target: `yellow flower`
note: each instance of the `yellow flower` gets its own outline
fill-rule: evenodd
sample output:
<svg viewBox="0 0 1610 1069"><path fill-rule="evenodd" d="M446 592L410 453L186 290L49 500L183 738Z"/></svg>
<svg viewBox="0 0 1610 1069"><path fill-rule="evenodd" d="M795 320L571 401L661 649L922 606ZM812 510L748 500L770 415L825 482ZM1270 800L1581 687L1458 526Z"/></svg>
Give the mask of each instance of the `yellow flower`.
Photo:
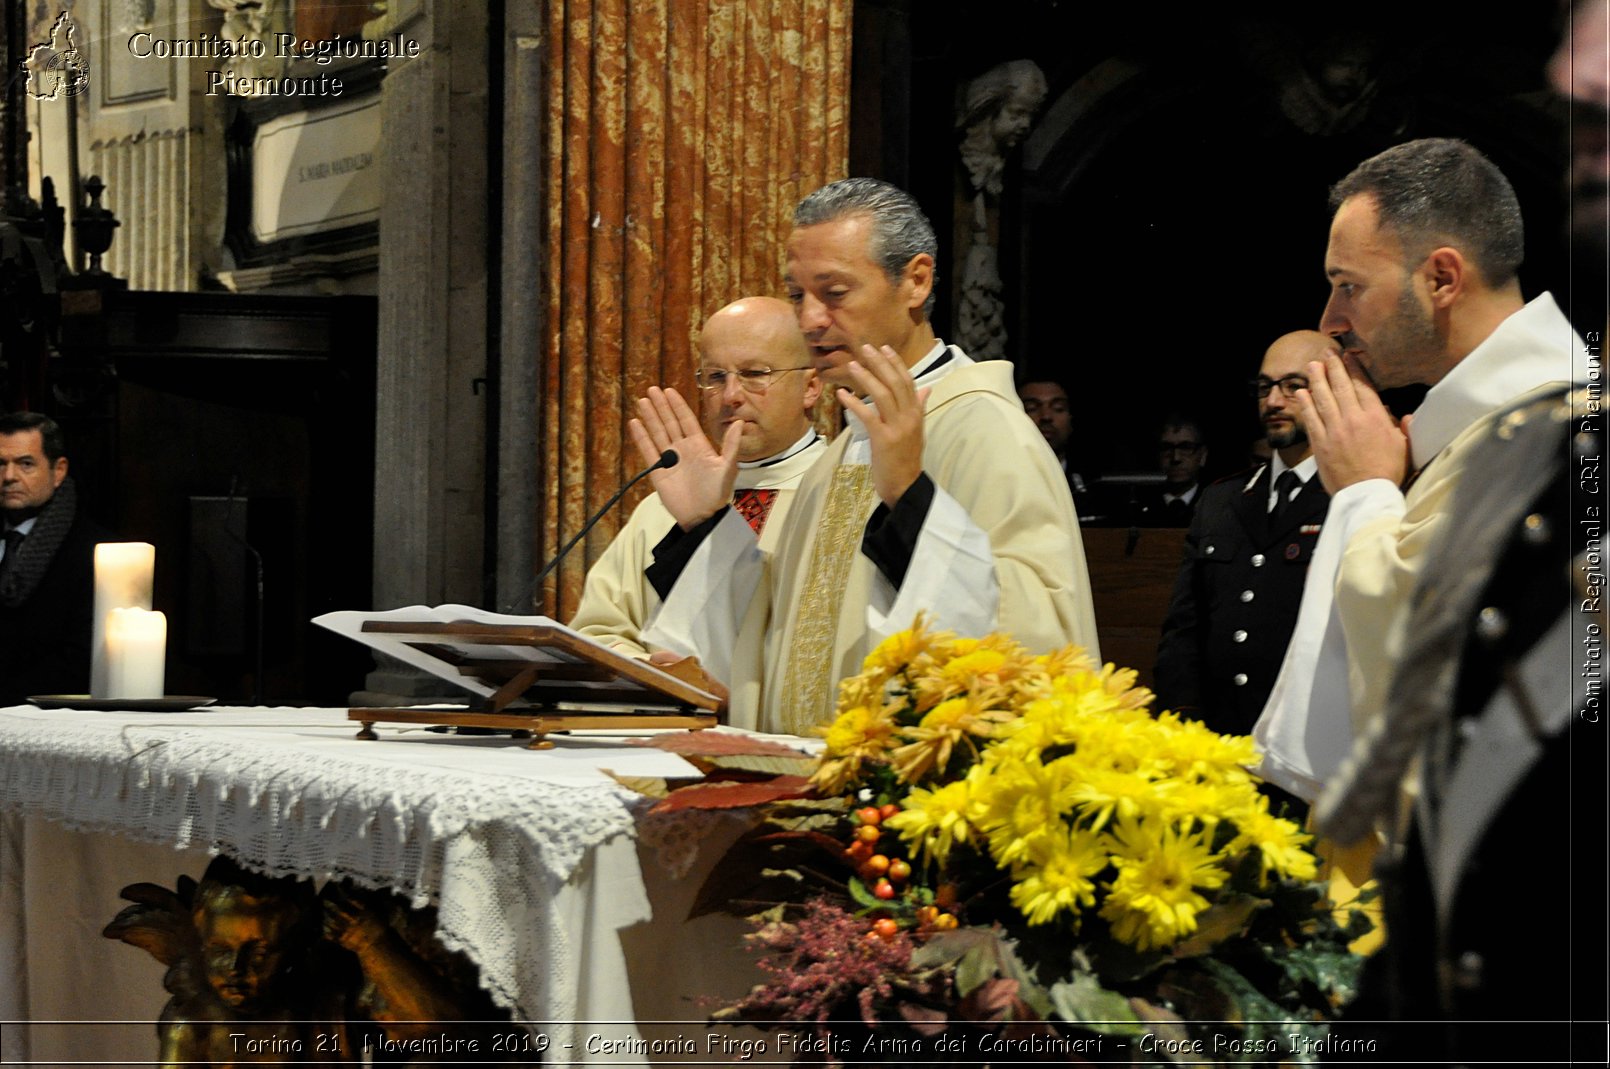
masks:
<svg viewBox="0 0 1610 1069"><path fill-rule="evenodd" d="M1153 821L1137 822L1120 819L1111 832L1117 848L1112 859L1118 869L1100 913L1111 922L1115 937L1143 951L1168 946L1196 929L1196 916L1210 904L1198 889L1215 889L1224 883L1228 874L1217 865L1218 858L1200 833L1183 833L1172 826Z"/></svg>
<svg viewBox="0 0 1610 1069"><path fill-rule="evenodd" d="M846 710L838 716L826 731L826 753L835 756L874 756L889 748L896 725L886 709L880 708L876 710L863 706L855 706Z"/></svg>
<svg viewBox="0 0 1610 1069"><path fill-rule="evenodd" d="M826 730L826 748L809 782L821 794L840 794L858 774L864 761L883 756L893 743L895 726L890 710L886 707L875 710L862 706L854 706L841 713Z"/></svg>
<svg viewBox="0 0 1610 1069"><path fill-rule="evenodd" d="M1230 844L1229 851L1235 852L1248 847L1258 848L1261 859L1260 881L1266 885L1272 872L1280 878L1311 882L1317 875L1317 860L1306 847L1313 837L1302 831L1296 823L1267 813L1266 800L1260 796L1258 800L1262 805L1251 807L1233 818L1240 833Z"/></svg>
<svg viewBox="0 0 1610 1069"><path fill-rule="evenodd" d="M891 674L901 671L911 664L939 638L946 637L928 631L926 614L919 614L911 629L890 635L868 654L863 663L863 671Z"/></svg>
<svg viewBox="0 0 1610 1069"><path fill-rule="evenodd" d="M916 856L930 858L941 867L945 864L953 845L968 840L971 829L966 815L971 805L967 780L959 780L930 790L922 788L913 789L905 798L902 810L882 823L884 827L896 831Z"/></svg>
<svg viewBox="0 0 1610 1069"><path fill-rule="evenodd" d="M1096 888L1092 879L1108 865L1109 859L1100 837L1089 831L1064 828L1041 838L1032 851L1028 863L1013 875L1019 877L1010 890L1010 900L1031 926L1048 923L1064 912L1077 914L1080 910L1094 905Z"/></svg>
<svg viewBox="0 0 1610 1069"><path fill-rule="evenodd" d="M918 725L902 730L901 736L911 741L891 752L890 760L901 782L915 783L933 770L943 771L949 763L954 748L969 737L988 738L995 724L1013 717L1009 710L988 708L992 696L986 693L970 693L965 696L948 699L927 712Z"/></svg>
<svg viewBox="0 0 1610 1069"><path fill-rule="evenodd" d="M1064 827L1063 816L1070 811L1077 779L1073 765L1058 761L1052 766L1042 765L1037 754L1024 759L1004 758L981 767L973 794L978 803L975 822L986 835L991 854L999 865L1007 867L1026 859L1042 838Z"/></svg>

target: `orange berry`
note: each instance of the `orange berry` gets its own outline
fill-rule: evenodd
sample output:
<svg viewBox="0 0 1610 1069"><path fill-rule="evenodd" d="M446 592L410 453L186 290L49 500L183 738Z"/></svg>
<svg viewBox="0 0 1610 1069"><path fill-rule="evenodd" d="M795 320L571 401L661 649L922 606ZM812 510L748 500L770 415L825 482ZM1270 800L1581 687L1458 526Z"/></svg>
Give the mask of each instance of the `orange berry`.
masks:
<svg viewBox="0 0 1610 1069"><path fill-rule="evenodd" d="M943 884L935 891L934 903L941 908L947 908L954 905L958 899L954 885L948 884Z"/></svg>
<svg viewBox="0 0 1610 1069"><path fill-rule="evenodd" d="M941 931L955 930L958 926L958 920L953 914L947 913L941 913L934 919L934 927Z"/></svg>
<svg viewBox="0 0 1610 1069"><path fill-rule="evenodd" d="M932 925L939 912L937 908L930 905L919 907L916 911L916 915L919 925L924 926L928 926Z"/></svg>
<svg viewBox="0 0 1610 1069"><path fill-rule="evenodd" d="M869 859L874 853L873 845L858 839L845 850L846 856L852 861L858 864L863 863Z"/></svg>
<svg viewBox="0 0 1610 1069"><path fill-rule="evenodd" d="M879 811L882 819L886 820L898 813L900 811L900 807L894 803L887 803L880 807Z"/></svg>
<svg viewBox="0 0 1610 1069"><path fill-rule="evenodd" d="M908 879L911 873L911 865L903 859L897 858L887 863L887 873L891 879L898 882Z"/></svg>
<svg viewBox="0 0 1610 1069"><path fill-rule="evenodd" d="M878 807L872 806L868 806L857 811L857 815L864 825L876 825L882 820L882 814Z"/></svg>
<svg viewBox="0 0 1610 1069"><path fill-rule="evenodd" d="M862 842L870 844L877 842L881 836L881 830L874 824L864 824L857 828L855 834L857 839Z"/></svg>
<svg viewBox="0 0 1610 1069"><path fill-rule="evenodd" d="M874 871L878 875L882 875L891 871L892 864L889 858L882 854L875 854L867 859L865 863L866 867Z"/></svg>
<svg viewBox="0 0 1610 1069"><path fill-rule="evenodd" d="M885 939L890 939L898 932L899 928L898 924L893 918L886 917L876 920L873 926L873 930L876 934Z"/></svg>
<svg viewBox="0 0 1610 1069"><path fill-rule="evenodd" d="M896 897L897 892L893 885L885 878L880 878L874 886L872 892L875 897L881 900L888 900Z"/></svg>

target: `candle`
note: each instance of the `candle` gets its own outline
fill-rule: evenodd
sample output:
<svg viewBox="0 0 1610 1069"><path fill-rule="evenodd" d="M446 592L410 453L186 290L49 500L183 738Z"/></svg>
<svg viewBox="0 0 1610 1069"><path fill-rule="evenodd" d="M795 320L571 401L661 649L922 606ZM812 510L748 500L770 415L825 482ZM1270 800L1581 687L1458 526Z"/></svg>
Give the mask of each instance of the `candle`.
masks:
<svg viewBox="0 0 1610 1069"><path fill-rule="evenodd" d="M154 546L147 543L102 543L95 546L95 573L92 648L91 696L97 698L114 697L109 688L106 636L108 613L117 608L151 609L154 568Z"/></svg>
<svg viewBox="0 0 1610 1069"><path fill-rule="evenodd" d="M167 627L164 614L137 608L113 608L106 617L106 635L108 699L138 699L161 698L164 694L164 670Z"/></svg>

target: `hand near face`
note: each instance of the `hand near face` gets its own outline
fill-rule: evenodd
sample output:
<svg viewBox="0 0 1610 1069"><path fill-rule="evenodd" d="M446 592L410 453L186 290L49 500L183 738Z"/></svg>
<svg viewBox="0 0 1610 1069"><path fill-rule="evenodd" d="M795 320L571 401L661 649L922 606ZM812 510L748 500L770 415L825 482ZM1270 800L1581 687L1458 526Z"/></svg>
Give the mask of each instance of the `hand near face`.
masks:
<svg viewBox="0 0 1610 1069"><path fill-rule="evenodd" d="M1346 487L1373 478L1385 478L1401 486L1410 467L1407 421L1401 426L1384 405L1361 367L1351 358L1332 355L1308 365L1309 389L1298 391L1297 400L1324 487L1331 495Z"/></svg>
<svg viewBox="0 0 1610 1069"><path fill-rule="evenodd" d="M637 402L639 417L628 422L629 433L646 465L655 463L666 449L676 450L679 460L673 468L657 470L649 477L663 504L684 530L690 530L720 510L731 500L737 472L739 444L744 425L735 422L728 427L719 453L705 434L695 413L674 389L649 388L648 396Z"/></svg>
<svg viewBox="0 0 1610 1069"><path fill-rule="evenodd" d="M929 389L917 389L909 370L892 347L861 346L862 357L846 366L864 400L843 388L836 393L841 404L863 421L868 431L872 454L871 467L875 487L881 501L891 508L921 474L924 433L924 409Z"/></svg>

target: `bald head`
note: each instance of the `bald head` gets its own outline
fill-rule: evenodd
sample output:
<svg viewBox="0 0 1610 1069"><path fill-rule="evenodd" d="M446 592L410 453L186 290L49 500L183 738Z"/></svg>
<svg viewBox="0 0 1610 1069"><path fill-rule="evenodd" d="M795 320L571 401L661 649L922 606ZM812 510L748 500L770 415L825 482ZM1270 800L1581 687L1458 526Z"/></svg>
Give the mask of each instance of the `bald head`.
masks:
<svg viewBox="0 0 1610 1069"><path fill-rule="evenodd" d="M717 311L706 322L698 338L701 378L722 380L718 387L701 389L705 429L713 441L719 442L734 421L743 425L739 449L740 461L756 461L781 453L809 430L809 414L822 389L790 303L773 297L749 297L734 302ZM744 379L743 372L772 371L764 388Z"/></svg>
<svg viewBox="0 0 1610 1069"><path fill-rule="evenodd" d="M1269 446L1280 452L1287 466L1294 466L1309 455L1310 447L1294 397L1286 393L1307 386L1307 367L1309 363L1341 352L1337 340L1318 331L1302 330L1283 335L1269 346L1260 365L1259 377L1272 385L1267 394L1258 399L1259 414Z"/></svg>

